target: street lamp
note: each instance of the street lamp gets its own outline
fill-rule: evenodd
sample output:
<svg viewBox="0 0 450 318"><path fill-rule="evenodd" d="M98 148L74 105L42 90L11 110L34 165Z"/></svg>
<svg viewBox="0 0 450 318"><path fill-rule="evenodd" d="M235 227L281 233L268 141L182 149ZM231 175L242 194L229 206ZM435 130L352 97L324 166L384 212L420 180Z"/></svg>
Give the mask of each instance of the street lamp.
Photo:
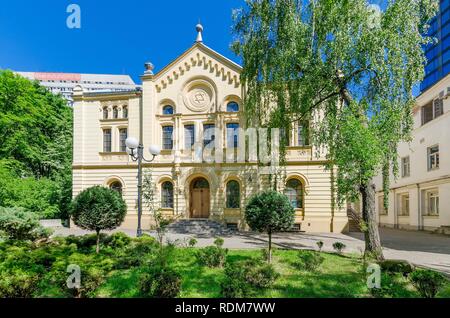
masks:
<svg viewBox="0 0 450 318"><path fill-rule="evenodd" d="M161 151L159 147L155 145L150 146L149 149L150 154L153 156L152 159L148 160L144 157L144 146L136 138L130 137L126 141L127 152L130 156L133 161L138 163L138 220L137 237L142 237L142 226L141 222L142 214L142 163L143 161L148 163L153 162L158 155L160 155Z"/></svg>

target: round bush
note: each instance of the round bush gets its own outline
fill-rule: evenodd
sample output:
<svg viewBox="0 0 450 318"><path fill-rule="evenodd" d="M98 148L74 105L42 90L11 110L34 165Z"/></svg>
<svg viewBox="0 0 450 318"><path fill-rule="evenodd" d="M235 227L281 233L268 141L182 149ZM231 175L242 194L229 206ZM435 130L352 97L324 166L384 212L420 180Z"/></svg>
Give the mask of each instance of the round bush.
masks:
<svg viewBox="0 0 450 318"><path fill-rule="evenodd" d="M119 193L105 187L95 186L80 193L73 201L71 207L71 216L75 224L81 228L86 230L95 231L97 234L97 253L99 250L99 235L101 230L113 230L122 224L126 216L127 208L125 201L122 198Z"/></svg>
<svg viewBox="0 0 450 318"><path fill-rule="evenodd" d="M140 292L143 297L156 298L174 298L178 297L181 291L181 275L172 269L166 266L152 266L149 270L140 277L139 284L139 288Z"/></svg>
<svg viewBox="0 0 450 318"><path fill-rule="evenodd" d="M269 236L269 255L268 260L271 261L272 242L271 238L273 233L281 231L288 230L293 226L295 218L295 211L286 195L273 191L266 191L268 192L263 192L252 197L246 207L245 212L245 219L251 230L263 233L267 233Z"/></svg>
<svg viewBox="0 0 450 318"><path fill-rule="evenodd" d="M445 283L447 279L443 275L437 272L430 270L421 269L417 269L411 273L409 277L413 285L418 291L422 297L427 298L435 298L438 293Z"/></svg>

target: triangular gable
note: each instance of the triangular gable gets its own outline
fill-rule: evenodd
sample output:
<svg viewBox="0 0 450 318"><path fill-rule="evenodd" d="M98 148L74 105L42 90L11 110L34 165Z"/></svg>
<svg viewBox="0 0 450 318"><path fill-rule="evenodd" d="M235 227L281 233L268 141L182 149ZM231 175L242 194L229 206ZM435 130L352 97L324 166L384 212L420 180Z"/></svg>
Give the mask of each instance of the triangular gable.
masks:
<svg viewBox="0 0 450 318"><path fill-rule="evenodd" d="M189 71L192 67L200 64L205 65L205 64L216 72L229 80L229 82L238 85L240 84L240 74L243 68L238 64L225 57L202 43L196 43L171 63L165 67L154 76L154 80L156 84L156 87L159 91L175 80L181 75Z"/></svg>

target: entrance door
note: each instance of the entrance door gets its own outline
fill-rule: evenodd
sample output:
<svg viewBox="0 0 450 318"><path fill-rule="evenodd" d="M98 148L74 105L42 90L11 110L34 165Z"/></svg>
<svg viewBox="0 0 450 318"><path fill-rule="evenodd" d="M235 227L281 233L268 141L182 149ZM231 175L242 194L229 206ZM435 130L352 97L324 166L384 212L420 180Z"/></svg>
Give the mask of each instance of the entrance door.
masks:
<svg viewBox="0 0 450 318"><path fill-rule="evenodd" d="M191 185L190 211L191 218L204 218L206 219L210 217L210 189L209 184L207 180L203 178L198 178L193 181Z"/></svg>

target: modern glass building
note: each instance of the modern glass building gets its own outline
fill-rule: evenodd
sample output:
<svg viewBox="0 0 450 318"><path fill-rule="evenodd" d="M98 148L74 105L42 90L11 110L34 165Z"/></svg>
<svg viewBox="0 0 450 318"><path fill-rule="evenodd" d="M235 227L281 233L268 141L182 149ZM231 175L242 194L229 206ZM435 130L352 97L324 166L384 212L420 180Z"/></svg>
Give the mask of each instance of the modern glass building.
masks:
<svg viewBox="0 0 450 318"><path fill-rule="evenodd" d="M421 85L421 92L425 91L436 83L448 74L450 73L450 0L440 0L440 11L436 17L432 20L431 27L429 31L429 35L437 39L438 43L434 45L430 45L426 47L426 55L428 62L425 69L426 74L424 80Z"/></svg>

